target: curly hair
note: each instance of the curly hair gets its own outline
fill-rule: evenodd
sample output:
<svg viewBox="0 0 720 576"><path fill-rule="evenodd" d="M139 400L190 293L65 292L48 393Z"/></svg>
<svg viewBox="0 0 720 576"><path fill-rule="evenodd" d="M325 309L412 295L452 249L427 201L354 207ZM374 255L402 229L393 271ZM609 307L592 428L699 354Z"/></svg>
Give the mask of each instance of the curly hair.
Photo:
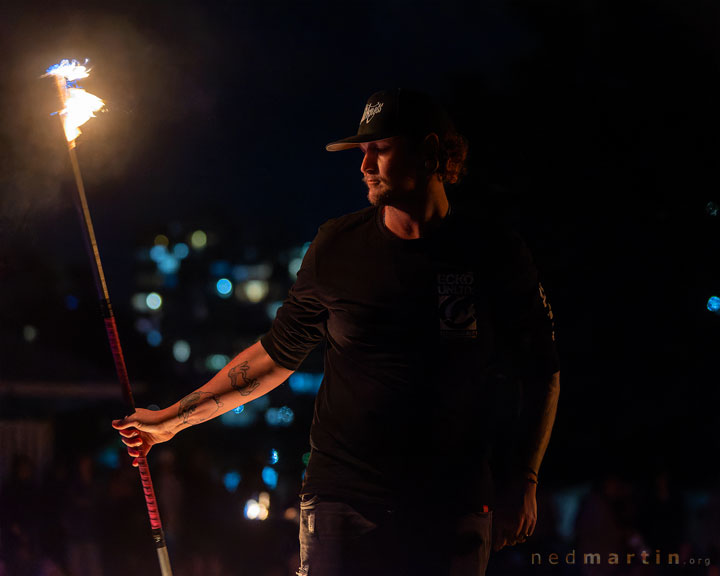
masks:
<svg viewBox="0 0 720 576"><path fill-rule="evenodd" d="M454 131L448 131L442 134L438 134L439 141L438 166L437 172L442 182L450 184L457 184L463 176L467 174L467 168L466 163L468 152L468 142L462 135Z"/></svg>

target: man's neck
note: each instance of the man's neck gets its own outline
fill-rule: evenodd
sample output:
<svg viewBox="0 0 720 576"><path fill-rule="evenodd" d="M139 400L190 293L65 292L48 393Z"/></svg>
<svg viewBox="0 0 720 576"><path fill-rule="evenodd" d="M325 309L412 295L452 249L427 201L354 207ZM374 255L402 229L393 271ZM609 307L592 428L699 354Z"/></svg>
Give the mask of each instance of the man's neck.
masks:
<svg viewBox="0 0 720 576"><path fill-rule="evenodd" d="M447 216L449 209L449 203L441 182L439 185L430 189L423 200L413 204L393 205L384 206L383 211L384 224L394 235L402 239L416 239L425 236L428 230L434 227Z"/></svg>

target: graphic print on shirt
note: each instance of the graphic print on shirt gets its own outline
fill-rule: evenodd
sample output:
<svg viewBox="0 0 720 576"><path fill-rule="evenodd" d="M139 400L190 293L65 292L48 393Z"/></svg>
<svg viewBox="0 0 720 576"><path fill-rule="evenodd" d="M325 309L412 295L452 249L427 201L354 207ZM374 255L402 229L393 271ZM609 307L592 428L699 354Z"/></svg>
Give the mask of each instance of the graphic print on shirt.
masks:
<svg viewBox="0 0 720 576"><path fill-rule="evenodd" d="M454 338L471 339L477 337L477 318L473 294L474 276L473 271L459 272L439 273L437 279L438 309L441 335L446 338Z"/></svg>

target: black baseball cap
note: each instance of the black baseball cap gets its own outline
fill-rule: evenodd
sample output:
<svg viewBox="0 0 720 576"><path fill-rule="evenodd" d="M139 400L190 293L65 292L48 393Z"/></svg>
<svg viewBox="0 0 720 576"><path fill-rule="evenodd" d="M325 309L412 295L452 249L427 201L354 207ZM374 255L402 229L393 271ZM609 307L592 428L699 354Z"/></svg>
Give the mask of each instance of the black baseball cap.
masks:
<svg viewBox="0 0 720 576"><path fill-rule="evenodd" d="M338 151L357 147L362 143L398 136L404 136L421 138L432 132L440 134L455 129L446 111L428 94L401 88L376 92L368 99L356 135L329 143L325 149L329 151Z"/></svg>

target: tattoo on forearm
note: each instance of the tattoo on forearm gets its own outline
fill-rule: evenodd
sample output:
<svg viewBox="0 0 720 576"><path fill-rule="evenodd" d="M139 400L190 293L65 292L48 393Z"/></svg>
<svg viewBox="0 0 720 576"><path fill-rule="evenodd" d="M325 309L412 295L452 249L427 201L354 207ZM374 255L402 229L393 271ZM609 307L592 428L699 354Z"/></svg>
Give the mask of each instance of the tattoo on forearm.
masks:
<svg viewBox="0 0 720 576"><path fill-rule="evenodd" d="M252 378L248 377L248 372L250 367L247 361L243 361L242 363L232 368L228 373L230 380L231 387L244 396L249 395L259 386L260 382L258 378ZM237 382L240 377L242 379L242 383Z"/></svg>
<svg viewBox="0 0 720 576"><path fill-rule="evenodd" d="M197 424L205 421L211 418L223 405L218 396L207 392L193 392L180 401L178 412L178 418L184 423ZM203 418L197 417L193 418L193 416L199 406L209 400L210 398L215 404L215 409Z"/></svg>

